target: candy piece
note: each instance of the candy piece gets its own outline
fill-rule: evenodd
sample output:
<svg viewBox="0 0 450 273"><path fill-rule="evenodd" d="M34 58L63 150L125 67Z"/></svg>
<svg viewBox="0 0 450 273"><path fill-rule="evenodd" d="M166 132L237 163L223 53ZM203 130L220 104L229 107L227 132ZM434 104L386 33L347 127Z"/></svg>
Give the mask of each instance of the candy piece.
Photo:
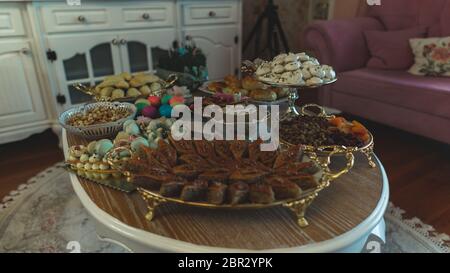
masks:
<svg viewBox="0 0 450 273"><path fill-rule="evenodd" d="M161 98L158 96L150 96L149 98L148 96L148 100L150 104L151 105L157 107L161 104Z"/></svg>
<svg viewBox="0 0 450 273"><path fill-rule="evenodd" d="M124 122L123 126L123 130L124 130L131 124L135 123L135 121L131 119L132 120L128 120Z"/></svg>
<svg viewBox="0 0 450 273"><path fill-rule="evenodd" d="M168 104L170 100L171 98L172 100L172 96L170 95L167 95L163 96L161 100L161 104Z"/></svg>
<svg viewBox="0 0 450 273"><path fill-rule="evenodd" d="M154 119L159 117L159 113L157 107L150 105L151 106L146 106L142 111L142 115L146 117Z"/></svg>
<svg viewBox="0 0 450 273"><path fill-rule="evenodd" d="M167 104L164 104L159 108L159 112L161 116L169 118L171 117L172 109L172 107L171 106Z"/></svg>

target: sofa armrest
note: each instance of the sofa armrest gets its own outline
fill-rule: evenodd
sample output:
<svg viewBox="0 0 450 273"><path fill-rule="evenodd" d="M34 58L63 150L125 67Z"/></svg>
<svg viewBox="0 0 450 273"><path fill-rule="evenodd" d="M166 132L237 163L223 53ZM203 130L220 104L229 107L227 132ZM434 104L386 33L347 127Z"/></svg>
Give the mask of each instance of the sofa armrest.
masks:
<svg viewBox="0 0 450 273"><path fill-rule="evenodd" d="M321 63L328 64L334 67L336 71L340 72L357 69L365 66L369 58L369 54L364 35L364 30L384 30L383 25L377 19L369 17L356 18L343 20L319 21L310 25L305 29L304 36L307 48L313 51L319 59Z"/></svg>

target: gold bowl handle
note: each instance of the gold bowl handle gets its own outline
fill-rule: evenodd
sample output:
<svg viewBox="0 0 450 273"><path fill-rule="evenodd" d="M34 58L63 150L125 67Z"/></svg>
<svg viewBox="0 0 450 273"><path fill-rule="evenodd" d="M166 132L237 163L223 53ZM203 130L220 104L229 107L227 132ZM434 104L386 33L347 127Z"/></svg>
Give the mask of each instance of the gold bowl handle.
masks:
<svg viewBox="0 0 450 273"><path fill-rule="evenodd" d="M315 116L322 117L328 117L328 116L325 110L322 106L315 104L307 104L303 106L300 109L302 115L307 115L311 116L311 114L306 112L307 109L310 108L317 108L321 111Z"/></svg>
<svg viewBox="0 0 450 273"><path fill-rule="evenodd" d="M165 79L165 83L164 88L166 89L172 87L178 79L178 75L176 74L170 74L166 80Z"/></svg>
<svg viewBox="0 0 450 273"><path fill-rule="evenodd" d="M316 164L320 165L325 172L324 176L326 176L330 181L336 179L342 175L350 171L354 165L354 159L353 150L343 146L339 146L333 145L335 146L323 146L315 149L312 147L304 147L305 151L308 155ZM347 165L341 170L336 172L332 172L328 169L331 162L331 157L337 153L344 154L347 160ZM318 158L317 152L327 153L327 156L323 158Z"/></svg>
<svg viewBox="0 0 450 273"><path fill-rule="evenodd" d="M128 152L131 156L133 151L129 148L125 146L120 146L115 148L114 148L107 152L105 156L106 159L111 168L119 171L125 175L125 176L129 177L131 174L122 167L124 167L123 165L124 161L115 159L121 152Z"/></svg>

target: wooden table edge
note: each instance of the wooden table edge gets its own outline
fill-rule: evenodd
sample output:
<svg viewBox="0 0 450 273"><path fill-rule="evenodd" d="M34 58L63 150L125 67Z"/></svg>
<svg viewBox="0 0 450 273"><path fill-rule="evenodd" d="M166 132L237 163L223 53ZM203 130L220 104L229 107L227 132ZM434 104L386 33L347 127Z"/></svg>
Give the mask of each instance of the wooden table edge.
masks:
<svg viewBox="0 0 450 273"><path fill-rule="evenodd" d="M70 180L75 192L86 210L101 225L127 239L142 245L148 246L150 251L173 252L222 252L238 252L245 253L270 252L293 253L308 252L312 253L329 252L338 252L349 247L356 242L369 236L374 229L383 221L383 217L387 207L389 198L389 190L388 179L384 168L378 158L374 155L375 160L381 172L383 181L381 197L372 213L366 219L351 230L334 238L316 243L295 247L273 249L259 250L239 249L203 246L177 240L154 234L150 232L132 227L110 215L98 207L91 199L86 192L75 174L69 172ZM62 136L64 155L66 159L68 156L68 145L66 131L64 128ZM114 243L118 243L124 247L123 243L112 238L102 238ZM128 246L125 247L129 250L134 250Z"/></svg>

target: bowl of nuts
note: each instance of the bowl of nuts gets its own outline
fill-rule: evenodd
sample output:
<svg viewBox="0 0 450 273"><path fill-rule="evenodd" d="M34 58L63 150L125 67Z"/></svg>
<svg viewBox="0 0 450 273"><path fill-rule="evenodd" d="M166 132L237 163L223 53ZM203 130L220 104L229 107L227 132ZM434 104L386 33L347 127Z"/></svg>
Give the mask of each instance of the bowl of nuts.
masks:
<svg viewBox="0 0 450 273"><path fill-rule="evenodd" d="M103 138L113 136L121 130L124 122L134 118L136 114L136 108L132 103L110 102L96 102L72 108L62 113L59 118L59 123L69 132L90 139Z"/></svg>

